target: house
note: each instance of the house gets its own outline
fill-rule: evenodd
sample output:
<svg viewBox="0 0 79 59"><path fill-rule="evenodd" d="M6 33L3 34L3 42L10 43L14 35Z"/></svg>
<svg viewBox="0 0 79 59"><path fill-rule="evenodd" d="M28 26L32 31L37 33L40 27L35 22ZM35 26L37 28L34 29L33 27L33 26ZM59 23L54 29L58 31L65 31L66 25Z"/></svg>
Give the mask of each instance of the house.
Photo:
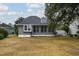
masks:
<svg viewBox="0 0 79 59"><path fill-rule="evenodd" d="M52 28L49 28L48 26L48 22L47 18L43 17L44 18L40 18L36 16L30 16L26 18L24 18L24 19L20 21L19 19L18 22L20 22L16 24L18 29L18 36L20 37L24 37L37 36L54 36Z"/></svg>
<svg viewBox="0 0 79 59"><path fill-rule="evenodd" d="M68 34L63 30L56 30L57 34L57 36L66 36Z"/></svg>
<svg viewBox="0 0 79 59"><path fill-rule="evenodd" d="M11 26L4 23L2 23L1 25L0 23L0 28L2 28L6 30L9 34L14 34L15 32L15 31L14 27Z"/></svg>
<svg viewBox="0 0 79 59"><path fill-rule="evenodd" d="M78 27L79 25L79 17L77 17L70 25L69 27L71 31L72 36L73 35L77 34L77 31L79 31Z"/></svg>

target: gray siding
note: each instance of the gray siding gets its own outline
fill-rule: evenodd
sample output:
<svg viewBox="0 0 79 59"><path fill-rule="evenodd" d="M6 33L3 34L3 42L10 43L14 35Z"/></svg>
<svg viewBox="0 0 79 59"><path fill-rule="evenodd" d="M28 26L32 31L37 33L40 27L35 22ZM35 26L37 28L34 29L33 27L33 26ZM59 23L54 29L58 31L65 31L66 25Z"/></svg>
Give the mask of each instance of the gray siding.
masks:
<svg viewBox="0 0 79 59"><path fill-rule="evenodd" d="M19 25L21 26L18 26L18 34L21 35L27 35L31 33L27 32L24 32L23 27L23 25Z"/></svg>
<svg viewBox="0 0 79 59"><path fill-rule="evenodd" d="M39 32L36 32L32 31L32 34L35 35L53 35L53 34L52 30L50 33L48 30L48 26L46 26L46 32L41 32L41 26L39 24ZM42 26L43 26L43 25L42 24Z"/></svg>
<svg viewBox="0 0 79 59"><path fill-rule="evenodd" d="M53 34L52 30L51 32L48 31L48 27L47 26L46 32L41 32L41 26L39 26L39 32L34 32L32 29L32 32L24 32L23 27L23 25L19 25L18 28L18 34L21 35L28 35L28 34L32 35L30 34L35 35L53 35ZM33 25L32 28L33 30Z"/></svg>

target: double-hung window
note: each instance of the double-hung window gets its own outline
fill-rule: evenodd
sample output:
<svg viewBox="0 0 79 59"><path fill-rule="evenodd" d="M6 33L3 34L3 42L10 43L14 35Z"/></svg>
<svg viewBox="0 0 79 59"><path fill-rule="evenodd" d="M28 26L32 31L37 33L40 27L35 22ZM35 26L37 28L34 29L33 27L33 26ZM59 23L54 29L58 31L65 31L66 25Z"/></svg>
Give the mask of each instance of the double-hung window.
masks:
<svg viewBox="0 0 79 59"><path fill-rule="evenodd" d="M23 28L24 31L27 31L27 25L24 25Z"/></svg>
<svg viewBox="0 0 79 59"><path fill-rule="evenodd" d="M31 25L24 25L23 28L24 31L27 32L31 32L32 30Z"/></svg>

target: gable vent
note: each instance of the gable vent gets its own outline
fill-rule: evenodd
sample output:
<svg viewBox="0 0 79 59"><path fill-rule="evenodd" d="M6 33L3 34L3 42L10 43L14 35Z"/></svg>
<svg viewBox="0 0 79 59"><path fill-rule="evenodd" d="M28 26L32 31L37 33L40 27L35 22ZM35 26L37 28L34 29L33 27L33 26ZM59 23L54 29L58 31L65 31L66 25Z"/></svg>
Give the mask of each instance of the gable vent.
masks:
<svg viewBox="0 0 79 59"><path fill-rule="evenodd" d="M47 23L47 18L46 17L42 17L41 19L41 23Z"/></svg>

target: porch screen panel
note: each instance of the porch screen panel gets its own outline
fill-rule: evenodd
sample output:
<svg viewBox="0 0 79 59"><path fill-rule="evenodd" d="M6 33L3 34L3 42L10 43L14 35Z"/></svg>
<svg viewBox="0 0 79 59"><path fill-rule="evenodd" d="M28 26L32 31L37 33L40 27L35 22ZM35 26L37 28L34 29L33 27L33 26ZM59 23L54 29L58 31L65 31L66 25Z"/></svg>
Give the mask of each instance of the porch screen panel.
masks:
<svg viewBox="0 0 79 59"><path fill-rule="evenodd" d="M44 32L47 32L47 26L44 26Z"/></svg>
<svg viewBox="0 0 79 59"><path fill-rule="evenodd" d="M41 26L41 32L43 32L43 26Z"/></svg>
<svg viewBox="0 0 79 59"><path fill-rule="evenodd" d="M36 28L37 27L33 26L33 32L36 32Z"/></svg>
<svg viewBox="0 0 79 59"><path fill-rule="evenodd" d="M39 26L37 26L37 32L39 32Z"/></svg>

